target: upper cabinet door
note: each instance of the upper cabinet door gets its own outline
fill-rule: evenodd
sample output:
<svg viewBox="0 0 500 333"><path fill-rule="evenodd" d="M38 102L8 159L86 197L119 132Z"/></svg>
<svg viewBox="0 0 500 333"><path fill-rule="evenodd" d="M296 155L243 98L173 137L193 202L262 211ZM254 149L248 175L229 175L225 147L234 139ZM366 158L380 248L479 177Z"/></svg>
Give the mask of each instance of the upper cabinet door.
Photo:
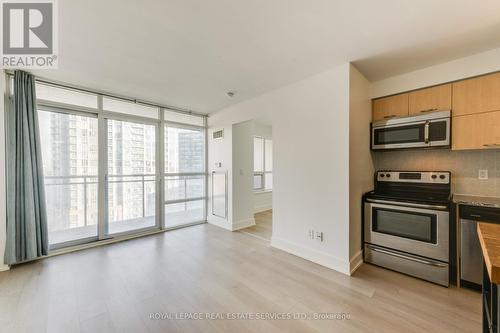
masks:
<svg viewBox="0 0 500 333"><path fill-rule="evenodd" d="M454 117L452 123L452 150L473 149L483 149L500 148L500 111L490 112Z"/></svg>
<svg viewBox="0 0 500 333"><path fill-rule="evenodd" d="M500 73L496 73L453 83L453 116L472 114L500 110Z"/></svg>
<svg viewBox="0 0 500 333"><path fill-rule="evenodd" d="M478 124L481 140L482 148L500 148L500 111L495 112L490 112L482 114L476 115L479 119Z"/></svg>
<svg viewBox="0 0 500 333"><path fill-rule="evenodd" d="M481 135L481 130L479 127L480 120L478 119L479 115L465 115L467 116L454 117L452 121L452 150L460 150L483 149L483 145Z"/></svg>
<svg viewBox="0 0 500 333"><path fill-rule="evenodd" d="M373 107L372 120L374 121L396 117L403 116L408 116L408 93L402 94L386 97L373 100Z"/></svg>
<svg viewBox="0 0 500 333"><path fill-rule="evenodd" d="M452 106L452 88L451 84L446 84L415 91L409 93L409 114L414 115L434 111L451 110Z"/></svg>

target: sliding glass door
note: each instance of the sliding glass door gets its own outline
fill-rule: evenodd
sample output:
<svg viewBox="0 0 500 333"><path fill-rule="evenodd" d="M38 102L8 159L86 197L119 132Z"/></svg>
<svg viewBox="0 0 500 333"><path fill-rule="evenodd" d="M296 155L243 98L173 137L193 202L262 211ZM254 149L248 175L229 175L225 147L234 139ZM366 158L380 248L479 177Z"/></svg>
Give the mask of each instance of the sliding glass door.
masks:
<svg viewBox="0 0 500 333"><path fill-rule="evenodd" d="M107 119L107 167L108 171L107 182L107 204L108 216L107 234L118 234L156 226L156 125L119 120Z"/></svg>
<svg viewBox="0 0 500 333"><path fill-rule="evenodd" d="M204 128L193 126L168 123L165 127L165 217L164 223L166 227L175 227L205 220L205 189L206 185L205 162L205 132Z"/></svg>
<svg viewBox="0 0 500 333"><path fill-rule="evenodd" d="M40 109L38 113L39 119L41 146L45 183L49 239L50 245L69 245L76 241L97 239L98 233L98 123L97 116L57 112L50 109Z"/></svg>
<svg viewBox="0 0 500 333"><path fill-rule="evenodd" d="M150 105L51 84L36 83L36 87L46 196L50 248L54 249L93 241L162 229L188 225L206 221L206 158L205 117L176 112Z"/></svg>

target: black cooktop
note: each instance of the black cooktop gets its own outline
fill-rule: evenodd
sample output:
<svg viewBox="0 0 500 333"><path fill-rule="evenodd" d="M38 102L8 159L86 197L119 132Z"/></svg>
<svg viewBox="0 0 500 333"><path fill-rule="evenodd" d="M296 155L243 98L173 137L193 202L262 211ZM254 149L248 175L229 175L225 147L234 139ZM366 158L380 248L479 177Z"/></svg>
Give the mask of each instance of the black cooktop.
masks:
<svg viewBox="0 0 500 333"><path fill-rule="evenodd" d="M367 199L368 198L374 199L396 201L413 203L436 204L449 204L451 201L451 193L441 193L429 192L431 193L414 192L410 193L406 192L385 192L381 193L376 191L372 191L366 194Z"/></svg>
<svg viewBox="0 0 500 333"><path fill-rule="evenodd" d="M378 171L375 176L375 190L366 194L366 198L385 200L414 203L445 205L451 203L451 174L448 172L423 172L383 171Z"/></svg>

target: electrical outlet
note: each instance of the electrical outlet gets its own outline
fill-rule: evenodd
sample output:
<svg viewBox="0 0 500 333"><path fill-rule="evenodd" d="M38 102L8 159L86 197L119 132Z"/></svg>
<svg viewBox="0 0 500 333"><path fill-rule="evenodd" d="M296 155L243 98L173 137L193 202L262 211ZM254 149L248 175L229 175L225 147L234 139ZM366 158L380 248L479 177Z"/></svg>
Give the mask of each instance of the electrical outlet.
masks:
<svg viewBox="0 0 500 333"><path fill-rule="evenodd" d="M314 230L310 229L309 231L308 229L308 238L314 240L315 238L315 234Z"/></svg>
<svg viewBox="0 0 500 333"><path fill-rule="evenodd" d="M312 229L308 230L308 237L309 239L318 241L323 242L323 232L317 231L313 231L315 230Z"/></svg>
<svg viewBox="0 0 500 333"><path fill-rule="evenodd" d="M486 169L479 169L478 179L481 180L487 180L488 178L488 170Z"/></svg>

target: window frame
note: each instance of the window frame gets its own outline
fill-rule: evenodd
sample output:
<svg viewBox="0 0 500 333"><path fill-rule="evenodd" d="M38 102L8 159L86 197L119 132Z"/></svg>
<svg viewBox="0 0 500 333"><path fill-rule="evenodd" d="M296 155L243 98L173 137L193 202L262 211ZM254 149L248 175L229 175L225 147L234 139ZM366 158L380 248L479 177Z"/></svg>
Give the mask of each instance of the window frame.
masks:
<svg viewBox="0 0 500 333"><path fill-rule="evenodd" d="M97 180L97 184L98 188L97 193L98 207L97 211L98 215L97 228L97 235L58 243L49 244L49 250L55 250L71 246L75 246L99 240L99 203L100 197L99 184L99 180ZM46 105L37 101L37 116L39 111L58 113L66 115L71 115L87 117L93 118L98 120L98 116L97 112L84 112L77 110L73 110L66 108L60 108L53 106ZM98 156L98 164L97 175L93 176L88 176L90 177L99 179L100 163ZM98 131L97 135L98 137L98 144L100 139L100 135Z"/></svg>
<svg viewBox="0 0 500 333"><path fill-rule="evenodd" d="M273 188L266 188L266 174L271 174L272 176L273 171L267 171L266 168L266 141L271 141L272 143L272 139L267 138L263 136L253 136L253 140L258 139L262 139L262 170L264 171L255 171L255 165L254 168L253 177L255 177L259 176L261 179L261 187L255 188L257 187L253 187L254 194L255 193L257 193L272 192ZM255 147L254 149L254 160L255 158Z"/></svg>
<svg viewBox="0 0 500 333"><path fill-rule="evenodd" d="M205 117L204 122L205 126L201 126L189 124L185 124L171 121L164 120L164 110L162 110L161 114L163 133L162 143L163 153L164 155L166 148L165 142L166 128L169 127L200 131L203 135L204 148L203 159L203 170L199 172L167 172L165 164L166 157L162 154L163 173L161 178L163 182L162 184L164 199L163 197L162 206L165 211L165 206L170 204L185 203L199 201L203 201L203 218L205 222L207 221L208 207L208 175L207 171L208 155L208 149L206 121ZM204 176L204 195L200 197L195 197L182 199L168 200L166 197L166 193L165 189L167 177L174 177L177 176L181 177L198 176ZM163 228L167 230L181 228L186 226L199 224L201 222L194 221L189 223L166 227L165 218L162 218ZM163 217L165 213L163 210Z"/></svg>
<svg viewBox="0 0 500 333"><path fill-rule="evenodd" d="M99 145L99 150L103 150L102 154L104 155L103 170L99 170L105 173L104 189L102 189L104 194L105 204L104 210L106 215L102 227L100 238L114 238L122 236L128 236L134 234L142 233L159 230L161 225L158 214L162 212L158 207L159 200L158 197L158 191L161 190L158 185L158 165L156 162L158 158L158 147L159 145L157 141L159 137L158 133L160 125L160 121L152 118L147 118L142 120L137 120L137 116L123 114L122 117L111 117L108 113L104 118L104 126L106 129L104 134L106 143L104 148ZM118 175L110 175L108 167L108 121L111 120L134 123L154 126L155 130L155 165L154 181L156 185L155 206L155 225L125 231L121 232L111 233L109 229L109 205L108 194L110 181L109 177L120 177L124 178L137 176L139 175L126 175L122 176ZM154 175L152 174L143 174L147 177ZM131 118L127 119L129 115Z"/></svg>
<svg viewBox="0 0 500 333"><path fill-rule="evenodd" d="M70 247L78 247L84 244L100 241L105 241L111 238L119 240L129 238L134 235L149 234L164 230L165 231L207 222L208 188L208 176L207 172L208 160L207 116L206 115L146 102L138 101L125 97L39 79L35 78L38 83L64 89L95 95L97 99L97 108L48 100L36 99L37 108L45 111L61 113L71 115L90 116L98 119L98 173L97 177L98 181L98 237L91 237L50 245L49 250L52 251ZM156 226L108 235L106 230L108 225L107 220L108 213L106 208L108 204L106 196L107 178L107 145L108 141L107 119L111 119L156 125L156 168L155 172L156 186ZM190 173L186 175L204 175L204 192L203 196L195 199L203 201L203 215L201 220L178 226L166 227L164 218L165 204L165 193L164 136L165 127L168 123L189 128L202 129L204 137L203 171L198 173ZM158 119L123 113L103 110L103 100L104 96L136 104L158 108ZM173 122L165 120L165 112L173 112L202 118L203 126ZM8 72L6 76L6 90L8 97L12 98L14 93L13 84L13 73Z"/></svg>

